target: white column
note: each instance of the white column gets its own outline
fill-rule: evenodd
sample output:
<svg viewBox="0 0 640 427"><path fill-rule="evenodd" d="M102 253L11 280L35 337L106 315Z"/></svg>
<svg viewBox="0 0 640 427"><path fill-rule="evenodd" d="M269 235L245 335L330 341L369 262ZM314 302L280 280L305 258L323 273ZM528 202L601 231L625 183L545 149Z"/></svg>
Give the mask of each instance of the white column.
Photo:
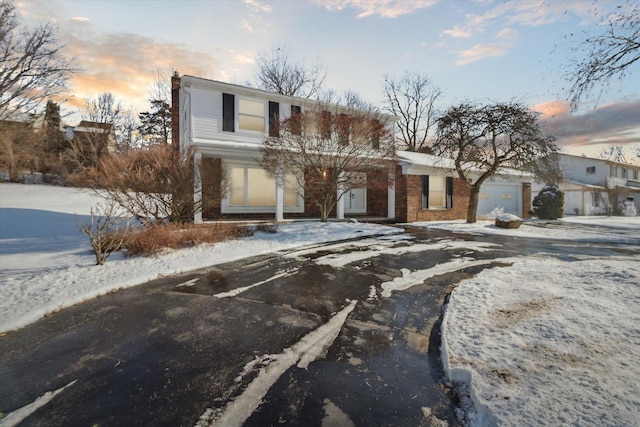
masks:
<svg viewBox="0 0 640 427"><path fill-rule="evenodd" d="M194 204L197 208L194 212L194 223L198 224L203 222L202 209L202 178L201 171L202 153L194 153L194 191L193 195L194 199Z"/></svg>
<svg viewBox="0 0 640 427"><path fill-rule="evenodd" d="M278 222L282 222L284 219L284 207L285 203L284 190L284 171L280 167L276 176L276 209L275 220Z"/></svg>
<svg viewBox="0 0 640 427"><path fill-rule="evenodd" d="M342 180L344 176L344 172L341 172L339 176L339 181L337 186L337 190L339 197L336 204L336 218L339 220L344 220L344 187L342 184Z"/></svg>
<svg viewBox="0 0 640 427"><path fill-rule="evenodd" d="M388 219L395 219L395 173L394 169L390 169L388 174L389 178L389 182L394 183L388 187Z"/></svg>

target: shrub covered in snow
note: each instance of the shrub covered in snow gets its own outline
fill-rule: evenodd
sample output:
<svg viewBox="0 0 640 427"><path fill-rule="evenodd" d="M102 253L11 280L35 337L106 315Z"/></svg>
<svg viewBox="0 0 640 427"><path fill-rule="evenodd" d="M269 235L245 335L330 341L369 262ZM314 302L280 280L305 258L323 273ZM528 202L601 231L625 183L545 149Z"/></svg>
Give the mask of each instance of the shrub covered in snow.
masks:
<svg viewBox="0 0 640 427"><path fill-rule="evenodd" d="M556 187L550 186L545 186L534 199L532 203L534 213L538 218L545 219L557 219L563 217L564 205L564 193Z"/></svg>

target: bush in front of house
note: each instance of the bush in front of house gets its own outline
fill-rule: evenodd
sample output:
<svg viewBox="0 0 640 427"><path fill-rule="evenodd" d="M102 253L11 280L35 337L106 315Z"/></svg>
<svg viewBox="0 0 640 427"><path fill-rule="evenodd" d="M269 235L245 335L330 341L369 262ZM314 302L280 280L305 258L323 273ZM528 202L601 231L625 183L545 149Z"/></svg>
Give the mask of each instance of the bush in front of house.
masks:
<svg viewBox="0 0 640 427"><path fill-rule="evenodd" d="M554 220L563 217L564 207L564 192L553 186L544 186L532 202L534 215L541 219L549 219Z"/></svg>

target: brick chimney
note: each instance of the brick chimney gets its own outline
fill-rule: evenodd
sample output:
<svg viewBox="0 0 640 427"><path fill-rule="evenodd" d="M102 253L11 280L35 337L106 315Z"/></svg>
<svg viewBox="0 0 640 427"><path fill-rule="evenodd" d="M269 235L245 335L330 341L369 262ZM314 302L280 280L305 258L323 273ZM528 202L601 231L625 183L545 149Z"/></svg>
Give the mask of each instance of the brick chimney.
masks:
<svg viewBox="0 0 640 427"><path fill-rule="evenodd" d="M180 151L180 100L179 91L181 82L181 78L177 70L174 72L171 78L171 130L172 144L175 150Z"/></svg>

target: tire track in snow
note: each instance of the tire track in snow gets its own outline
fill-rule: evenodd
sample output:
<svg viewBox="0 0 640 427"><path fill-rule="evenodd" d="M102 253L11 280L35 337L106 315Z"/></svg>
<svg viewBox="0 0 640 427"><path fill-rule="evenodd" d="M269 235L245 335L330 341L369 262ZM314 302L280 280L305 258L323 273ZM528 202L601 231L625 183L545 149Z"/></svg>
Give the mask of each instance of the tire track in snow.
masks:
<svg viewBox="0 0 640 427"><path fill-rule="evenodd" d="M268 363L259 372L257 376L247 387L242 394L232 401L221 411L217 411L210 408L205 411L195 427L220 426L228 427L235 426L241 426L261 404L263 398L275 382L291 367L296 364L300 368L306 369L311 362L323 356L336 338L341 330L349 314L355 307L357 301L351 301L349 305L336 314L326 323L306 335L296 343L279 354L262 356L259 360ZM255 360L246 366L243 373L251 372L251 367L257 364Z"/></svg>

